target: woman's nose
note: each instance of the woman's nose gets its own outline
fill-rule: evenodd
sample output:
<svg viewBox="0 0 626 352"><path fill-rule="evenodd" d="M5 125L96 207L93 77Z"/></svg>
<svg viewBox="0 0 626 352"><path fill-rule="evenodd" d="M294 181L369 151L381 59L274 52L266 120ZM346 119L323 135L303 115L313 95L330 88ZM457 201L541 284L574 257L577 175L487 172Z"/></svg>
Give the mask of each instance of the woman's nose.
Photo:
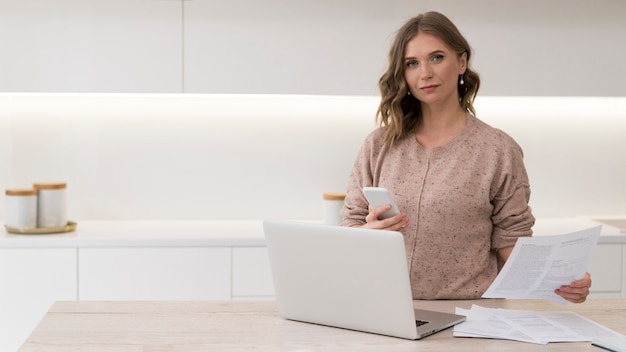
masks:
<svg viewBox="0 0 626 352"><path fill-rule="evenodd" d="M421 67L420 78L423 79L427 79L431 78L433 74L431 69L430 66L426 65L424 65Z"/></svg>

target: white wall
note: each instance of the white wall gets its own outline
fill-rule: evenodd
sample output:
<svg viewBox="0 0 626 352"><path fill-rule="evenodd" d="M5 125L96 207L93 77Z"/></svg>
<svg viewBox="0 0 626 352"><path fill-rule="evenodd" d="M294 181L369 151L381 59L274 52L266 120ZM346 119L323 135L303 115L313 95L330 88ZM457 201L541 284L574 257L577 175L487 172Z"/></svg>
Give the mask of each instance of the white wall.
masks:
<svg viewBox="0 0 626 352"><path fill-rule="evenodd" d="M53 92L248 93L344 95L377 95L377 80L385 68L388 48L395 32L407 19L422 11L437 10L447 14L467 37L475 51L475 67L483 77L482 96L626 96L626 77L622 62L626 54L626 2L622 0L384 0L191 0L0 0L0 42L3 50L0 56L0 92Z"/></svg>
<svg viewBox="0 0 626 352"><path fill-rule="evenodd" d="M270 96L176 95L25 95L7 94L0 97L0 188L29 187L33 181L63 180L68 182L68 217L75 220L94 219L258 219L270 217L320 218L323 191L344 191L351 166L363 138L374 127L375 97Z"/></svg>
<svg viewBox="0 0 626 352"><path fill-rule="evenodd" d="M599 215L603 214L626 215L626 98L536 97L483 97L476 100L477 115L483 120L509 133L523 148L531 185L531 205L536 216L548 217Z"/></svg>
<svg viewBox="0 0 626 352"><path fill-rule="evenodd" d="M0 101L0 187L26 187L35 181L62 180L68 182L68 211L70 220L211 219L255 219L270 218L321 219L323 191L344 191L352 164L364 137L374 128L374 116L378 101L377 96L306 96L157 94L147 95L97 95L3 94ZM523 148L532 188L531 204L537 217L626 214L626 98L584 98L482 97L477 102L478 117L511 134Z"/></svg>

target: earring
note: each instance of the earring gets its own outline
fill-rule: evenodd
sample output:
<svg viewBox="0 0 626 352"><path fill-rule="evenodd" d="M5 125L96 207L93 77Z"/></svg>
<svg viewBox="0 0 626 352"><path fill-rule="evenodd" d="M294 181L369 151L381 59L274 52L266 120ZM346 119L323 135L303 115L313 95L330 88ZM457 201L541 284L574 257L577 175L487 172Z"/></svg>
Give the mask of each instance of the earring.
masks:
<svg viewBox="0 0 626 352"><path fill-rule="evenodd" d="M464 85L463 75L461 73L460 75L460 79L459 83L460 85Z"/></svg>
<svg viewBox="0 0 626 352"><path fill-rule="evenodd" d="M409 90L407 93L407 96L410 96L411 94L411 93Z"/></svg>

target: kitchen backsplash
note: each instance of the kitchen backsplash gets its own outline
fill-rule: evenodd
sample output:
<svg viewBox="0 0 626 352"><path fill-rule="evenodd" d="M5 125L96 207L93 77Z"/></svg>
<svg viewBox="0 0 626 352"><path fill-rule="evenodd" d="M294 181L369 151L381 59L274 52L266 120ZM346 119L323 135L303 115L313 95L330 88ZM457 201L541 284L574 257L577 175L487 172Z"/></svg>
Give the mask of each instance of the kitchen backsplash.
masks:
<svg viewBox="0 0 626 352"><path fill-rule="evenodd" d="M164 94L6 94L0 96L0 187L7 188L30 186L31 180L65 180L68 185L68 216L69 220L190 219L250 219L273 218L318 219L322 217L322 193L330 191L343 191L355 157L365 136L374 128L378 98L374 96L222 95ZM531 204L537 216L547 217L598 214L626 214L626 98L591 98L479 97L476 103L477 117L513 136L523 148L532 188Z"/></svg>

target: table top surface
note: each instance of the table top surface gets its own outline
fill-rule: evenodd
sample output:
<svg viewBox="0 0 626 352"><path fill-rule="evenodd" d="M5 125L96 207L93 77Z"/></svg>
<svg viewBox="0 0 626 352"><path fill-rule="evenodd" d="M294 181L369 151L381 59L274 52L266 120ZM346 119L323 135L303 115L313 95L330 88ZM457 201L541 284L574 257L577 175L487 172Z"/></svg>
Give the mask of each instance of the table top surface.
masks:
<svg viewBox="0 0 626 352"><path fill-rule="evenodd" d="M275 301L140 301L96 302L82 301L78 302L56 302L18 352L60 351L113 352L151 352L240 351L355 351L458 351L602 351L588 342L564 343L553 343L541 345L505 340L474 338L454 338L451 328L420 340L415 341L287 320L279 317ZM620 333L626 334L626 299L592 299L582 304L569 304L564 306L542 300L519 300L484 299L457 301L414 301L414 307L452 313L456 307L469 309L474 303L485 307L545 311L571 310Z"/></svg>

